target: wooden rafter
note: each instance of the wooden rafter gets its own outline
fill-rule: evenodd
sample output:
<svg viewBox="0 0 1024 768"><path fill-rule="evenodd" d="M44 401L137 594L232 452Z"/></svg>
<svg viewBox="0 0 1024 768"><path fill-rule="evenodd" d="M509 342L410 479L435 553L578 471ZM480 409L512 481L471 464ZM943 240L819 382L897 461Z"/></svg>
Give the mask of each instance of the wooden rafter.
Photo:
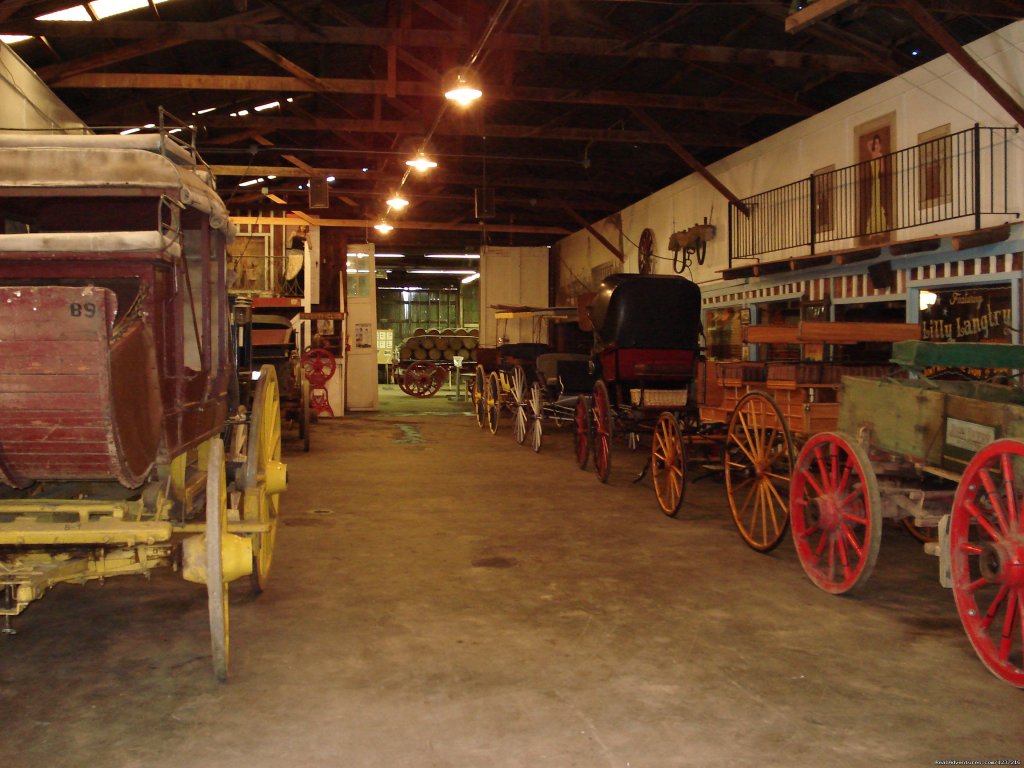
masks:
<svg viewBox="0 0 1024 768"><path fill-rule="evenodd" d="M621 262L625 261L625 254L598 231L584 218L569 205L563 201L561 204L564 211L608 250Z"/></svg>
<svg viewBox="0 0 1024 768"><path fill-rule="evenodd" d="M387 80L362 80L320 77L318 86L298 77L195 74L101 73L93 72L61 78L48 84L55 88L74 88L169 89L286 92L314 92L326 87L330 93L386 95L389 88ZM806 110L772 100L692 96L670 94L599 91L584 93L557 88L523 87L498 88L488 96L491 100L526 101L699 111L759 114L803 115ZM397 84L397 95L437 98L437 89L434 83L403 81Z"/></svg>
<svg viewBox="0 0 1024 768"><path fill-rule="evenodd" d="M749 211L746 205L733 193L693 155L656 121L649 115L641 110L633 110L633 114L654 133L661 136L664 143L671 149L693 170L705 179L713 187L721 193L743 213L749 216Z"/></svg>
<svg viewBox="0 0 1024 768"><path fill-rule="evenodd" d="M180 37L192 40L257 40L265 42L324 43L351 45L418 47L463 51L471 44L465 32L453 31L330 26L319 26L315 32L284 24L242 24L227 22L181 22L131 21L108 19L88 24L18 19L0 23L0 31L9 34L45 35L56 38L153 38ZM879 62L854 56L797 52L793 51L704 45L687 45L653 42L624 47L621 39L551 36L545 43L538 35L504 34L495 36L487 48L492 52L504 50L521 53L554 53L565 56L623 57L662 60L684 63L691 62L741 64L759 67L808 69L817 68L839 72L883 73L887 71Z"/></svg>

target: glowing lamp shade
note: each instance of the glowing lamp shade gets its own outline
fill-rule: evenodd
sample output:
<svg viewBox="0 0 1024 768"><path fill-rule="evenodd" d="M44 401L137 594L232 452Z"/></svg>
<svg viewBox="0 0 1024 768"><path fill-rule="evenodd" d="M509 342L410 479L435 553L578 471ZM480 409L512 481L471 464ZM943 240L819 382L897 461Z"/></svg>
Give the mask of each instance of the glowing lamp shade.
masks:
<svg viewBox="0 0 1024 768"><path fill-rule="evenodd" d="M406 164L420 172L424 172L430 169L437 167L437 163L426 156L424 152L418 152L415 158L406 161Z"/></svg>
<svg viewBox="0 0 1024 768"><path fill-rule="evenodd" d="M465 107L482 96L482 92L479 79L470 67L459 67L448 72L443 79L442 83L445 97L449 100L455 102L461 106Z"/></svg>
<svg viewBox="0 0 1024 768"><path fill-rule="evenodd" d="M389 224L383 219L375 225L374 224L374 229L383 234L387 234L395 228Z"/></svg>
<svg viewBox="0 0 1024 768"><path fill-rule="evenodd" d="M388 206L395 210L400 211L409 205L409 201L402 197L401 194L396 192L391 198L386 201Z"/></svg>

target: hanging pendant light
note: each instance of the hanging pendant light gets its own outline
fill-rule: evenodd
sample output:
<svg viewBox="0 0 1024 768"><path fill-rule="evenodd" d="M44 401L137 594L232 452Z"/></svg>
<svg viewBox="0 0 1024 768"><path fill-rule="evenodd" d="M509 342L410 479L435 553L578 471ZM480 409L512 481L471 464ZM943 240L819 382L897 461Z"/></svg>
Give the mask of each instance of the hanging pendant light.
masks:
<svg viewBox="0 0 1024 768"><path fill-rule="evenodd" d="M374 229L383 234L387 234L395 228L392 225L388 224L386 220L382 218L375 226L374 224Z"/></svg>
<svg viewBox="0 0 1024 768"><path fill-rule="evenodd" d="M420 172L425 172L430 169L437 167L437 163L429 158L423 151L419 151L414 158L406 161L406 164L411 167Z"/></svg>
<svg viewBox="0 0 1024 768"><path fill-rule="evenodd" d="M395 192L386 202L389 207L399 212L409 205L409 201L401 196L400 192Z"/></svg>
<svg viewBox="0 0 1024 768"><path fill-rule="evenodd" d="M468 67L458 67L449 71L442 80L443 91L446 98L457 103L464 108L482 96L481 83L475 72Z"/></svg>

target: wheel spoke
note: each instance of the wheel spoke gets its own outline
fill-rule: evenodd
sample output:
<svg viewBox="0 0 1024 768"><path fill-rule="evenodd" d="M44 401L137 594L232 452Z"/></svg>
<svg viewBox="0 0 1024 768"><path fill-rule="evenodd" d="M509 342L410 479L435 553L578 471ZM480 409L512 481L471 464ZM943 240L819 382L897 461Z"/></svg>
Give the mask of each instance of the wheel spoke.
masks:
<svg viewBox="0 0 1024 768"><path fill-rule="evenodd" d="M998 612L1000 607L1004 602L1009 591L1009 586L1004 584L1000 588L981 621L981 625L984 629L988 629Z"/></svg>
<svg viewBox="0 0 1024 768"><path fill-rule="evenodd" d="M997 541L1002 538L999 533L995 530L973 500L969 500L965 505L968 511L975 521L989 536L993 541Z"/></svg>
<svg viewBox="0 0 1024 768"><path fill-rule="evenodd" d="M818 467L818 475L821 479L822 487L826 490L832 490L832 487L829 483L830 476L826 468L824 456L822 454L822 446L819 445L814 448L815 462ZM823 494L823 490L819 489L819 494Z"/></svg>
<svg viewBox="0 0 1024 768"><path fill-rule="evenodd" d="M1007 507L1007 512L1008 518L1007 522L1009 530L1018 530L1018 512L1016 504L1015 478L1011 460L1008 454L1001 454L1001 465L1004 484L1004 490ZM1022 616L1022 621L1024 621L1024 616Z"/></svg>
<svg viewBox="0 0 1024 768"><path fill-rule="evenodd" d="M999 656L1004 662L1008 661L1013 644L1013 628L1015 621L1018 605L1014 595L1012 599L1007 602L1001 637L999 652Z"/></svg>
<svg viewBox="0 0 1024 768"><path fill-rule="evenodd" d="M804 480L810 485L817 496L820 497L825 495L825 491L820 487L811 474L809 469L805 468L800 468L799 473Z"/></svg>
<svg viewBox="0 0 1024 768"><path fill-rule="evenodd" d="M1005 536L1009 532L1001 502L988 468L984 468L979 474L1000 529Z"/></svg>

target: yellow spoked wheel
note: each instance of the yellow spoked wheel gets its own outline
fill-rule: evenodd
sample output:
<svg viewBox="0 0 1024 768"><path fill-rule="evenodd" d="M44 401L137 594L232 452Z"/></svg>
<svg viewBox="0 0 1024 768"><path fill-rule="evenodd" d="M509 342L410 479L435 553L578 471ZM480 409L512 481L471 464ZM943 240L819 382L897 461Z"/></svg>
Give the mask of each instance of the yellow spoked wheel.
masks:
<svg viewBox="0 0 1024 768"><path fill-rule="evenodd" d="M253 403L248 432L244 478L243 516L246 523L257 523L264 529L253 534L253 568L251 578L253 592L258 594L265 589L269 575L279 515L279 495L287 488L287 467L281 461L281 429L278 384L273 366L265 365L261 369Z"/></svg>
<svg viewBox="0 0 1024 768"><path fill-rule="evenodd" d="M685 493L686 463L684 444L681 438L678 421L672 413L666 412L660 415L655 427L651 448L651 469L653 485L660 508L666 515L674 517L678 514Z"/></svg>
<svg viewBox="0 0 1024 768"><path fill-rule="evenodd" d="M754 391L741 398L732 414L728 425L725 448L725 477L728 500L733 519L740 534L747 545L762 553L770 552L783 540L789 525L789 488L793 470L793 441L783 415L770 395Z"/></svg>
<svg viewBox="0 0 1024 768"><path fill-rule="evenodd" d="M206 505L206 577L212 653L214 673L218 680L224 681L228 678L229 652L228 585L224 578L223 542L227 532L227 501L224 450L223 441L218 438L210 441L207 466Z"/></svg>
<svg viewBox="0 0 1024 768"><path fill-rule="evenodd" d="M483 428L487 422L485 393L486 383L486 375L483 366L478 364L475 368L474 375L472 397L473 409L477 424L479 427Z"/></svg>

